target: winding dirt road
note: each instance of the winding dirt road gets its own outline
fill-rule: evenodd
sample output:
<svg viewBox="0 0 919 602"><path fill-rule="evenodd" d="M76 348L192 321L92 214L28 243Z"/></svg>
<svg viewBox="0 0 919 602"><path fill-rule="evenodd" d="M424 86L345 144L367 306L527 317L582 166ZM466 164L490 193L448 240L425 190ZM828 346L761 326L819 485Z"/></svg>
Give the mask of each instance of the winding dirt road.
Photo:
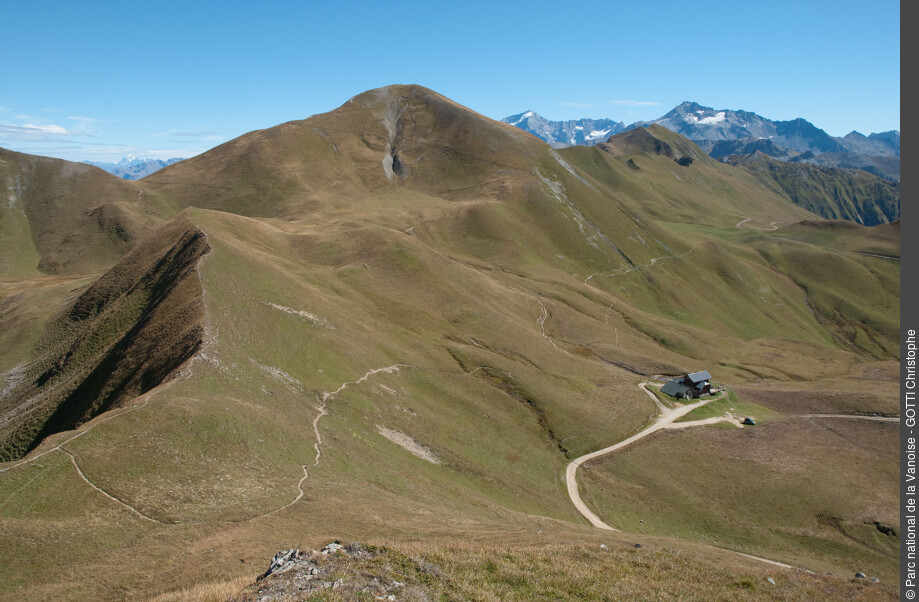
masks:
<svg viewBox="0 0 919 602"><path fill-rule="evenodd" d="M675 421L696 409L721 398L721 395L676 408L667 408L657 396L646 388L649 382L642 382L637 386L651 397L660 412L658 418L650 425L638 433L616 444L582 456L569 463L566 470L566 483L570 499L577 509L594 527L610 531L620 532L620 530L608 525L589 509L580 496L576 479L577 469L586 462L621 449L659 430L686 428L722 422L730 422L741 428L744 428L736 417L729 415L679 423ZM844 414L813 414L800 416L806 418L857 419L885 422L898 422L900 417L872 416ZM725 550L741 556L786 569L795 568L788 564L732 550Z"/></svg>
<svg viewBox="0 0 919 602"><path fill-rule="evenodd" d="M650 425L638 433L616 444L582 456L572 461L566 469L566 482L569 496L577 509L594 527L610 531L620 532L621 531L605 523L587 507L580 496L576 479L577 468L586 462L621 449L659 430L686 428L722 422L730 422L743 429L743 425L734 417L730 415L680 423L674 422L696 409L721 398L718 396L675 408L667 408L646 386L653 383L644 382L637 385L650 396L660 411L659 417ZM783 568L792 569L793 566L780 562L727 549L725 550L741 556Z"/></svg>
<svg viewBox="0 0 919 602"><path fill-rule="evenodd" d="M721 398L721 395L675 408L669 408L662 404L655 394L648 390L645 386L652 383L644 382L638 385L644 392L650 396L660 410L658 418L650 425L638 433L616 444L582 456L569 463L566 470L566 482L569 495L573 503L580 513L595 527L612 531L620 531L605 523L590 510L583 501L580 496L576 479L577 469L586 462L621 449L659 430L683 428L726 421L740 425L738 421L729 417L718 417L695 421L676 423L675 421L696 409Z"/></svg>

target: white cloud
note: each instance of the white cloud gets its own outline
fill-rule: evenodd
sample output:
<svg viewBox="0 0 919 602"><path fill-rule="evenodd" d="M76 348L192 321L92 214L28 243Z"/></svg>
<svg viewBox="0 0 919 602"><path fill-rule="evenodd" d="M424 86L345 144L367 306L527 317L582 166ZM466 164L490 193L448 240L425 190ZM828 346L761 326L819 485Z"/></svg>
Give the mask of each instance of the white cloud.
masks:
<svg viewBox="0 0 919 602"><path fill-rule="evenodd" d="M650 101L621 100L612 100L607 102L609 104L627 106L660 106L661 103Z"/></svg>
<svg viewBox="0 0 919 602"><path fill-rule="evenodd" d="M76 132L55 124L38 125L27 123L22 125L6 124L0 124L0 137L7 137L16 140L26 140L45 139L57 136L70 136L82 134L82 132Z"/></svg>

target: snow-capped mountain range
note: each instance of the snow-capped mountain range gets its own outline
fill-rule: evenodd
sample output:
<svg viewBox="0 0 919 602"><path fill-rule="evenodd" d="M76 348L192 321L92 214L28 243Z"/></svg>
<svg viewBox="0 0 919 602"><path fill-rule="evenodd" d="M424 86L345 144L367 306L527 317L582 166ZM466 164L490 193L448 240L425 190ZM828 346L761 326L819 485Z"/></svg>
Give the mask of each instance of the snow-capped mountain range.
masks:
<svg viewBox="0 0 919 602"><path fill-rule="evenodd" d="M529 132L544 140L555 148L577 145L592 145L604 142L611 136L624 131L626 127L623 122L617 122L611 119L584 119L565 121L549 121L532 111L522 113L505 118L504 122Z"/></svg>
<svg viewBox="0 0 919 602"><path fill-rule="evenodd" d="M159 170L169 165L183 160L183 158L172 158L164 161L158 159L138 158L133 154L129 154L116 163L85 161L83 162L95 166L124 179L131 180L138 180Z"/></svg>
<svg viewBox="0 0 919 602"><path fill-rule="evenodd" d="M579 144L594 145L606 141L610 136L639 127L658 124L689 138L712 156L718 158L747 154L758 151L784 161L800 161L830 166L862 169L890 179L899 180L900 131L893 131L863 135L854 131L844 137L834 137L802 118L786 121L774 121L751 112L710 108L687 100L658 119L629 125L609 119L585 119L566 121L549 121L530 110L501 120L530 132L556 148Z"/></svg>

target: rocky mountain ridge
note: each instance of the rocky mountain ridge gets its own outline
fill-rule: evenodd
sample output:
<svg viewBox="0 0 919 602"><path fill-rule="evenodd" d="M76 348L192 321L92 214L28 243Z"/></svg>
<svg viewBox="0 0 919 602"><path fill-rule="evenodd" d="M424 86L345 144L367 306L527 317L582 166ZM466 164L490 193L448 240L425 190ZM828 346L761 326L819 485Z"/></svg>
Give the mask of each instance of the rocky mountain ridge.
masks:
<svg viewBox="0 0 919 602"><path fill-rule="evenodd" d="M833 137L803 118L786 121L774 121L749 111L711 108L686 100L658 119L627 124L609 119L595 120L550 121L531 111L506 118L503 121L532 133L557 148L578 144L593 145L606 141L597 136L576 136L575 127L587 128L587 124L604 124L613 136L620 132L655 124L665 127L690 139L715 158L749 154L758 151L780 160L809 163L830 167L857 168L891 180L899 180L900 132L895 130L866 135L853 131L843 137Z"/></svg>

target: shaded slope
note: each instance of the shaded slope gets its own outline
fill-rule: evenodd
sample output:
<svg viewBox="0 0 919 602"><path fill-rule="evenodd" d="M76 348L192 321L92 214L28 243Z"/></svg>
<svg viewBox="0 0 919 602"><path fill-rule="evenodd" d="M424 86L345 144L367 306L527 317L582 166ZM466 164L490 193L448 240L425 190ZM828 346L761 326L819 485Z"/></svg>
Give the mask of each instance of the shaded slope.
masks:
<svg viewBox="0 0 919 602"><path fill-rule="evenodd" d="M870 156L857 153L845 152L830 152L812 156L807 154L791 159L795 162L799 161L815 165L845 169L856 169L864 171L894 182L899 182L901 175L901 163L899 155L895 156Z"/></svg>
<svg viewBox="0 0 919 602"><path fill-rule="evenodd" d="M7 391L2 399L2 455L8 459L18 457L53 433L74 428L102 412L116 407L153 388L171 376L195 351L201 343L203 309L195 269L197 262L208 248L204 235L184 220L177 220L147 239L106 274L83 291L61 316L50 322L36 347L32 361L21 369L21 384Z"/></svg>
<svg viewBox="0 0 919 602"><path fill-rule="evenodd" d="M900 186L860 170L847 170L829 167L822 167L801 163L789 163L775 160L758 153L740 157L735 157L731 162L752 171L764 184L782 193L798 205L827 219L844 219L870 226L893 221L900 217Z"/></svg>

